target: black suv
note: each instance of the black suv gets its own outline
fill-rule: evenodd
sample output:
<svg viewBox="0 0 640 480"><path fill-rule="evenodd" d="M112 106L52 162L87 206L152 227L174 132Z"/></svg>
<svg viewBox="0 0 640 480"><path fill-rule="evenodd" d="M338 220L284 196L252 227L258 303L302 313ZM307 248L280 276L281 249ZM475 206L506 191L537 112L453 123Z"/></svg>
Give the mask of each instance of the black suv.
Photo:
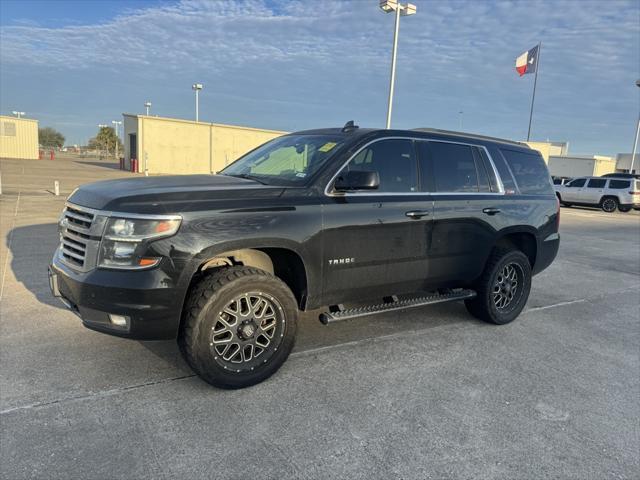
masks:
<svg viewBox="0 0 640 480"><path fill-rule="evenodd" d="M59 221L61 241L49 270L51 290L93 330L136 339L176 339L188 363L206 382L231 389L255 384L272 375L283 363L293 348L298 312L327 306L320 316L322 323L446 301L463 300L472 315L499 325L515 320L527 302L532 276L551 264L559 248L559 208L547 169L539 152L517 142L431 129L401 130L361 129L349 122L344 128L303 131L279 137L248 153L216 175L167 176L103 181L79 187L70 197Z"/></svg>

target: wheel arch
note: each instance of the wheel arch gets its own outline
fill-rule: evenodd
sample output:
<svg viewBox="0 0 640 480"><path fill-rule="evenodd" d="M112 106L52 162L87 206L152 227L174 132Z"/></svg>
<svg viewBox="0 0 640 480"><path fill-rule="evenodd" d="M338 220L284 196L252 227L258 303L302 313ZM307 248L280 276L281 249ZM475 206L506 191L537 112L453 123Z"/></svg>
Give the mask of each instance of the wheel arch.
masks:
<svg viewBox="0 0 640 480"><path fill-rule="evenodd" d="M305 310L308 293L308 272L303 259L299 252L288 246L273 246L256 246L224 249L216 252L209 250L201 253L196 260L196 264L190 279L190 285L188 290L204 275L221 268L237 265L249 266L263 270L274 275L284 282L291 290L301 310Z"/></svg>
<svg viewBox="0 0 640 480"><path fill-rule="evenodd" d="M527 227L523 226L503 231L496 239L494 244L494 248L498 247L505 248L515 248L523 252L529 260L531 268L534 269L538 254L538 244L536 232L532 227Z"/></svg>

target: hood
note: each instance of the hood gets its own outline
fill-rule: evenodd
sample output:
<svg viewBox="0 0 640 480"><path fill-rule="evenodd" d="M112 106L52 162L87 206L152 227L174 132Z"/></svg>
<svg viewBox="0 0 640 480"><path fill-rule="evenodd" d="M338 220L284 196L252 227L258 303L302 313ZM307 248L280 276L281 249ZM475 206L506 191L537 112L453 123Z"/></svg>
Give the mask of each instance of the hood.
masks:
<svg viewBox="0 0 640 480"><path fill-rule="evenodd" d="M80 186L67 200L81 206L102 210L132 213L163 214L208 208L205 203L234 203L238 201L274 198L282 195L283 187L263 185L253 180L220 175L174 175L166 176L134 178L107 180Z"/></svg>

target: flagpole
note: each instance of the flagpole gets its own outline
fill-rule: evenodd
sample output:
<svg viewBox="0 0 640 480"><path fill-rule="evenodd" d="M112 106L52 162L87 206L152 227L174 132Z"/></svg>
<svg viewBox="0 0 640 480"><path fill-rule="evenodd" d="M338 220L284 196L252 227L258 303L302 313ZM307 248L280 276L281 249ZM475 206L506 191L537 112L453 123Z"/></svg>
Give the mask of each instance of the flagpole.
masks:
<svg viewBox="0 0 640 480"><path fill-rule="evenodd" d="M536 69L534 81L533 91L530 112L529 125L528 129L527 140L528 142L530 139L531 127L532 123L532 119L535 97L536 89L538 73L540 67L541 53L541 42L539 42L538 47L537 57L536 64Z"/></svg>

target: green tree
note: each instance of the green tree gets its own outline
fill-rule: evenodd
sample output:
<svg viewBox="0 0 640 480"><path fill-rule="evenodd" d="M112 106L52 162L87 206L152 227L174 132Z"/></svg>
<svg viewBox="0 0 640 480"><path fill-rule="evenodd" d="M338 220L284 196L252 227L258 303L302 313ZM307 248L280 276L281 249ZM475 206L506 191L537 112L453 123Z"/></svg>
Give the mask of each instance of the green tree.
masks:
<svg viewBox="0 0 640 480"><path fill-rule="evenodd" d="M97 149L105 151L109 153L114 153L116 144L118 145L118 152L121 156L123 152L122 144L119 138L117 138L114 128L110 127L101 127L95 137L89 140L89 148Z"/></svg>
<svg viewBox="0 0 640 480"><path fill-rule="evenodd" d="M65 139L64 135L54 129L50 127L46 127L42 128L39 128L38 132L39 138L39 144L47 148L60 148L64 145Z"/></svg>

